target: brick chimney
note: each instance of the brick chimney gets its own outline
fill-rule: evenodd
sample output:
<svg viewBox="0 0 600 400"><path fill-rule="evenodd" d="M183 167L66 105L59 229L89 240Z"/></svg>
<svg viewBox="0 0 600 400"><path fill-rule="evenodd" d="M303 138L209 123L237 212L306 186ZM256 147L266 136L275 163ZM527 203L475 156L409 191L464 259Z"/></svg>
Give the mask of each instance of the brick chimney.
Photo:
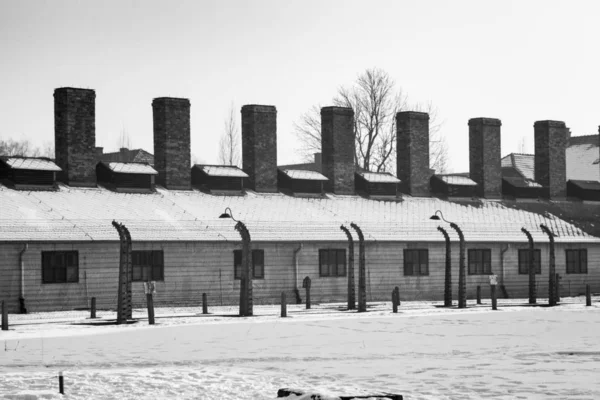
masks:
<svg viewBox="0 0 600 400"><path fill-rule="evenodd" d="M566 153L568 130L564 122L546 120L544 121L536 121L534 125L535 157L534 172L535 170L535 180L540 184L548 188L550 198L566 198Z"/></svg>
<svg viewBox="0 0 600 400"><path fill-rule="evenodd" d="M335 107L323 107L321 110L322 164L322 174L330 180L325 183L325 190L337 194L354 194L355 152L354 121L354 113L351 108Z"/></svg>
<svg viewBox="0 0 600 400"><path fill-rule="evenodd" d="M243 170L250 176L246 181L246 187L259 192L277 192L277 122L276 124L277 111L274 106L264 105L244 105L241 110L242 118L242 158Z"/></svg>
<svg viewBox="0 0 600 400"><path fill-rule="evenodd" d="M162 97L154 99L152 103L153 111L154 141L154 167L158 173L155 183L170 189L189 190L191 186L190 124L190 104L189 99Z"/></svg>
<svg viewBox="0 0 600 400"><path fill-rule="evenodd" d="M400 187L402 191L413 196L429 196L430 169L429 168L429 114L422 112L407 111L397 113L396 117L397 139L397 175L401 182Z"/></svg>
<svg viewBox="0 0 600 400"><path fill-rule="evenodd" d="M470 178L478 184L477 191L479 196L487 198L501 198L502 194L501 146L501 120L492 118L474 118L469 120L469 156Z"/></svg>
<svg viewBox="0 0 600 400"><path fill-rule="evenodd" d="M96 163L95 134L95 90L64 87L55 89L54 94L55 138L55 152L56 164L63 170L58 175L57 179L69 185L74 186L94 187L96 183L95 167Z"/></svg>

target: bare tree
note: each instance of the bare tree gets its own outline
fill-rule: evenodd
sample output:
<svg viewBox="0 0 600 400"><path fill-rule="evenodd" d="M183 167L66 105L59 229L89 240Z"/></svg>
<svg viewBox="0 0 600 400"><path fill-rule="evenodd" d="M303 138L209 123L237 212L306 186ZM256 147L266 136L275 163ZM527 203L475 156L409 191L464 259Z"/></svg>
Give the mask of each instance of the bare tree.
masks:
<svg viewBox="0 0 600 400"><path fill-rule="evenodd" d="M38 157L42 154L39 148L33 145L33 143L26 139L20 140L15 140L11 138L5 140L0 138L0 155L9 156L34 157Z"/></svg>
<svg viewBox="0 0 600 400"><path fill-rule="evenodd" d="M413 110L430 112L430 149L433 153L430 157L430 165L439 172L445 172L447 164L447 145L440 131L441 124L437 116L437 110L431 104L410 106L407 97L400 89L396 89L395 83L388 73L380 69L368 69L359 76L353 85L339 88L337 93L332 102L336 106L353 108L354 114L354 128L356 145L355 158L355 164L366 170L381 172L394 172L396 164L396 114L401 111ZM294 132L302 144L302 151L306 159L311 159L313 153L320 151L321 147L321 133L320 106L312 106L294 125Z"/></svg>
<svg viewBox="0 0 600 400"><path fill-rule="evenodd" d="M236 116L234 104L232 103L229 110L228 115L225 119L224 124L224 130L221 136L219 146L219 163L227 165L234 165L239 167L240 163L240 136L238 126L236 120Z"/></svg>

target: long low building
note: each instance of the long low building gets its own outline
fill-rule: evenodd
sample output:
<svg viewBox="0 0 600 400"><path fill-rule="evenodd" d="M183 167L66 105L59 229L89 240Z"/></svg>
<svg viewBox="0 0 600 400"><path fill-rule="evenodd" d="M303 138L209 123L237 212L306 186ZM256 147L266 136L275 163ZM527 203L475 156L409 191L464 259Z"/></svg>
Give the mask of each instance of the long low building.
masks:
<svg viewBox="0 0 600 400"><path fill-rule="evenodd" d="M93 296L101 308L116 308L120 251L119 236L111 222L123 223L131 232L133 297L135 306L145 304L144 281L156 281L155 304L185 305L199 303L203 292L212 304L238 304L242 248L240 235L234 228L236 221L243 221L251 236L254 303L276 303L284 291L292 301L304 299L303 280L310 277L312 301L345 301L348 289L349 241L341 226L347 227L354 237L354 270L358 270L358 236L350 224L359 226L365 238L367 300L389 300L393 288L399 286L401 299L442 299L444 295L446 242L438 227L444 228L451 237L453 294L456 299L459 261L459 237L446 221L429 218L436 213L458 225L464 234L467 296L473 298L479 285L489 294L490 275L496 275L504 297L528 296L528 239L522 228L531 233L535 249L536 286L539 296L547 296L550 253L549 237L540 224L552 232L562 296L584 293L586 284L600 285L600 203L567 197L565 173L556 177L556 166L564 162L564 153L545 150L545 157L536 157L536 174L541 176L546 161L546 176L538 179L548 198L507 198L502 192L498 120L479 118L470 121L471 176L441 180L450 188L445 195L431 196L428 154L428 121L425 113L398 113L398 177L355 170L353 156L352 110L328 107L322 110L323 157L322 173L276 167L276 112L273 106L243 106L242 111L243 167L196 165L190 169L189 150L189 102L184 99L160 98L154 100L154 167L141 163L95 162L94 91L61 87L55 91L56 160L9 157L0 158L0 300L6 301L11 312L58 310L88 307ZM545 137L556 146L554 136L564 135L564 124L546 121L536 124L536 141ZM477 196L459 197L452 186L473 185ZM235 219L219 217L226 211Z"/></svg>

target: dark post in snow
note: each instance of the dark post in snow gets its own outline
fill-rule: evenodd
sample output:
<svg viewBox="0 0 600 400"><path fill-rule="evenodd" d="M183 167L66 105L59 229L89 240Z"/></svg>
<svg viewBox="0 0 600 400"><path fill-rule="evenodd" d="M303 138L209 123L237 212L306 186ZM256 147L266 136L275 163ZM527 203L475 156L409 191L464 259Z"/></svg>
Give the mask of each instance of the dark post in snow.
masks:
<svg viewBox="0 0 600 400"><path fill-rule="evenodd" d="M347 306L348 310L354 309L356 308L355 287L354 261L354 248L353 239L351 234L349 230L343 225L341 225L340 228L346 235L348 239L349 252L348 259L348 265L347 269L348 277L348 302Z"/></svg>
<svg viewBox="0 0 600 400"><path fill-rule="evenodd" d="M400 302L399 299L399 291L398 287L395 287L392 291L392 299L393 313L397 313L398 311L398 306Z"/></svg>
<svg viewBox="0 0 600 400"><path fill-rule="evenodd" d="M146 295L147 303L148 320L150 325L156 324L155 323L154 307L153 302L153 296L150 287Z"/></svg>
<svg viewBox="0 0 600 400"><path fill-rule="evenodd" d="M549 306L554 306L557 304L558 290L558 279L556 279L555 268L555 257L554 238L555 234L544 224L540 224L540 228L548 235L549 239L550 248L549 263L549 273L548 296Z"/></svg>
<svg viewBox="0 0 600 400"><path fill-rule="evenodd" d="M443 234L445 241L446 250L445 265L445 272L444 295L444 306L448 307L452 306L452 298L451 265L451 248L450 239L447 231L440 226L438 226L438 230Z"/></svg>
<svg viewBox="0 0 600 400"><path fill-rule="evenodd" d="M208 314L208 310L207 297L206 293L202 293L202 313L204 314Z"/></svg>
<svg viewBox="0 0 600 400"><path fill-rule="evenodd" d="M463 233L461 229L453 222L449 224L457 233L459 236L459 245L460 243L459 252L459 280L458 303L458 308L466 308L467 301L466 298L466 278L465 255L465 241Z"/></svg>
<svg viewBox="0 0 600 400"><path fill-rule="evenodd" d="M476 300L477 304L482 304L481 301L481 286L478 285L476 289Z"/></svg>
<svg viewBox="0 0 600 400"><path fill-rule="evenodd" d="M591 306L591 291L590 284L586 284L586 306Z"/></svg>
<svg viewBox="0 0 600 400"><path fill-rule="evenodd" d="M364 236L362 231L359 226L354 223L351 223L351 227L356 231L359 238L359 269L358 312L366 312L366 277L365 254L365 249Z"/></svg>
<svg viewBox="0 0 600 400"><path fill-rule="evenodd" d="M112 224L118 232L120 240L120 256L118 280L117 313L117 324L125 323L132 318L131 289L131 237L127 228L122 224L112 221Z"/></svg>
<svg viewBox="0 0 600 400"><path fill-rule="evenodd" d="M528 248L528 262L529 284L529 304L536 304L536 284L535 277L534 254L534 242L532 237L530 233L526 228L522 227L521 231L525 234L528 240L529 247Z"/></svg>
<svg viewBox="0 0 600 400"><path fill-rule="evenodd" d="M90 317L91 319L95 319L96 317L96 297L92 297L91 300L91 310Z"/></svg>
<svg viewBox="0 0 600 400"><path fill-rule="evenodd" d="M61 371L60 370L58 374L59 384L59 393L64 395L64 383L63 372Z"/></svg>
<svg viewBox="0 0 600 400"><path fill-rule="evenodd" d="M287 317L287 311L286 296L285 292L281 292L281 317Z"/></svg>
<svg viewBox="0 0 600 400"><path fill-rule="evenodd" d="M2 301L1 304L1 330L5 331L8 330L8 316L7 309L5 301Z"/></svg>
<svg viewBox="0 0 600 400"><path fill-rule="evenodd" d="M244 223L239 220L234 227L239 233L242 239L242 266L240 288L240 307L239 316L253 316L252 285L252 259L250 249L251 239L250 234Z"/></svg>
<svg viewBox="0 0 600 400"><path fill-rule="evenodd" d="M306 292L306 309L310 309L311 307L310 293L311 281L310 277L306 276L303 281L303 288L305 288Z"/></svg>
<svg viewBox="0 0 600 400"><path fill-rule="evenodd" d="M491 285L491 292L492 308L493 310L497 310L497 300L496 289L496 285Z"/></svg>

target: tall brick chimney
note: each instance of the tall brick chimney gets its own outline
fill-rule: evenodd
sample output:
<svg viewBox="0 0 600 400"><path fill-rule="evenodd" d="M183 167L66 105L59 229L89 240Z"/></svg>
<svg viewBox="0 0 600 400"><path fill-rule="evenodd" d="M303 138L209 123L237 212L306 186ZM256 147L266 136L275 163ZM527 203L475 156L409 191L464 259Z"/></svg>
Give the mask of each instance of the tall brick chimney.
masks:
<svg viewBox="0 0 600 400"><path fill-rule="evenodd" d="M351 108L335 107L323 107L321 110L322 164L322 174L330 180L325 183L325 190L337 194L354 194L355 152L354 121L354 113Z"/></svg>
<svg viewBox="0 0 600 400"><path fill-rule="evenodd" d="M492 118L474 118L469 120L469 156L470 178L478 184L478 195L487 198L501 198L502 194L501 146L501 120Z"/></svg>
<svg viewBox="0 0 600 400"><path fill-rule="evenodd" d="M401 182L400 186L402 191L413 196L430 196L429 186L430 177L429 162L429 113L408 111L397 113L396 117L397 139L397 175Z"/></svg>
<svg viewBox="0 0 600 400"><path fill-rule="evenodd" d="M535 156L534 172L535 170L535 180L540 184L549 189L549 194L550 198L566 198L566 153L568 130L564 122L546 120L544 121L535 121L534 126Z"/></svg>
<svg viewBox="0 0 600 400"><path fill-rule="evenodd" d="M244 105L241 110L242 118L242 158L243 170L250 176L246 181L247 187L258 192L277 192L277 125L276 123L277 111L274 106L264 105Z"/></svg>
<svg viewBox="0 0 600 400"><path fill-rule="evenodd" d="M95 136L95 90L64 87L55 89L54 94L55 138L55 152L56 164L63 170L58 175L58 180L72 186L81 186L92 187L96 185L95 165L96 161Z"/></svg>
<svg viewBox="0 0 600 400"><path fill-rule="evenodd" d="M153 111L154 146L154 167L158 173L155 183L170 189L189 190L191 186L190 122L190 104L189 99L162 97L154 99L152 103Z"/></svg>

